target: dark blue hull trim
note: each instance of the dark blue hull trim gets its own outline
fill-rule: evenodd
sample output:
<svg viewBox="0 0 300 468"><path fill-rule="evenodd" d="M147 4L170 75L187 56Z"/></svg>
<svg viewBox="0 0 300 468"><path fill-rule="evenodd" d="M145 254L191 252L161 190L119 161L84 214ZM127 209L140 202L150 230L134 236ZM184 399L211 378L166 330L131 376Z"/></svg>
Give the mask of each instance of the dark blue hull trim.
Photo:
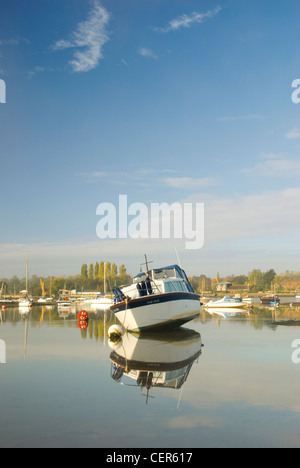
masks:
<svg viewBox="0 0 300 468"><path fill-rule="evenodd" d="M117 313L122 311L126 309L135 309L140 307L145 306L156 304L181 300L186 300L195 301L195 307L200 308L200 296L196 294L190 293L185 293L175 292L177 293L172 293L157 295L147 296L136 299L129 300L127 305L125 301L115 305L111 307L112 312Z"/></svg>

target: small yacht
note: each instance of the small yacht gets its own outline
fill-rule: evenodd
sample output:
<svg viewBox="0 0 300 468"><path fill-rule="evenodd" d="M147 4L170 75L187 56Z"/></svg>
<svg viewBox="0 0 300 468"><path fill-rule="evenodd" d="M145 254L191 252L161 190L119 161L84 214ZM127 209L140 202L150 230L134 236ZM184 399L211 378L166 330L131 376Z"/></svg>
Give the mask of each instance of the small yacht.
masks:
<svg viewBox="0 0 300 468"><path fill-rule="evenodd" d="M267 295L260 298L260 300L261 304L270 305L275 305L280 303L280 299L278 295Z"/></svg>
<svg viewBox="0 0 300 468"><path fill-rule="evenodd" d="M106 295L98 295L96 299L91 300L91 305L96 307L102 310L109 309L113 304L113 299L110 298L105 296Z"/></svg>
<svg viewBox="0 0 300 468"><path fill-rule="evenodd" d="M205 308L219 308L217 309L224 308L233 308L237 307L238 308L242 308L245 304L243 303L243 299L239 297L235 297L225 296L221 299L216 301L211 301L206 304L205 303Z"/></svg>
<svg viewBox="0 0 300 468"><path fill-rule="evenodd" d="M200 296L195 293L184 271L177 265L173 265L162 268L149 271L147 265L147 270L136 275L131 286L122 289L114 288L115 299L111 310L124 328L131 331L158 330L168 330L182 325L194 319L200 315Z"/></svg>
<svg viewBox="0 0 300 468"><path fill-rule="evenodd" d="M65 307L70 307L72 303L70 297L66 295L60 295L58 300L57 303L58 307L62 308Z"/></svg>
<svg viewBox="0 0 300 468"><path fill-rule="evenodd" d="M32 307L32 305L33 301L29 298L24 298L19 301L19 308L28 308Z"/></svg>

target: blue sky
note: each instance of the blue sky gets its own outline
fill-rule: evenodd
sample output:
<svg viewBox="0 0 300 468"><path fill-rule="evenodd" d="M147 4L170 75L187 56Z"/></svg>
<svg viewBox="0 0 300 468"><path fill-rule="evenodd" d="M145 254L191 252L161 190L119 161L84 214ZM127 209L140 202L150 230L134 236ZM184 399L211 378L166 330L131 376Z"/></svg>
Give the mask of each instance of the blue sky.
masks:
<svg viewBox="0 0 300 468"><path fill-rule="evenodd" d="M23 275L25 255L29 253L31 273L65 275L78 273L82 263L108 260L126 264L131 274L136 272L145 252L157 265L176 262L175 247L188 274L246 274L254 268L299 271L300 145L300 105L292 102L292 81L300 77L299 33L300 6L298 0L229 0L225 1L139 0L15 0L2 5L0 21L0 78L6 82L6 104L0 104L0 276ZM183 241L101 240L96 237L97 205L104 202L118 203L119 194L127 194L129 203L174 202L205 202L205 246L197 251L185 251Z"/></svg>

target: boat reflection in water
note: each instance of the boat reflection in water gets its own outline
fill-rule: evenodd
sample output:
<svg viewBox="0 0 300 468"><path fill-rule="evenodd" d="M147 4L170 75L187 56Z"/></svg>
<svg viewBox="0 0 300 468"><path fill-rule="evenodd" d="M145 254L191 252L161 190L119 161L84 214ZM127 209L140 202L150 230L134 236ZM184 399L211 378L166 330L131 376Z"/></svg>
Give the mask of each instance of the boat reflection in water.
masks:
<svg viewBox="0 0 300 468"><path fill-rule="evenodd" d="M110 355L111 365L111 376L114 380L122 385L136 386L141 387L142 392L146 390L147 403L150 388L155 387L163 387L175 389L180 389L187 379L192 366L201 354L202 343L200 334L192 330L184 328L179 328L173 331L157 333L146 333L141 335L130 332L126 332L117 343L110 342L110 346L114 349Z"/></svg>
<svg viewBox="0 0 300 468"><path fill-rule="evenodd" d="M227 308L217 308L211 309L205 308L206 311L211 315L216 315L223 318L227 319L231 318L244 317L249 315L249 311L242 308L231 308L233 309Z"/></svg>

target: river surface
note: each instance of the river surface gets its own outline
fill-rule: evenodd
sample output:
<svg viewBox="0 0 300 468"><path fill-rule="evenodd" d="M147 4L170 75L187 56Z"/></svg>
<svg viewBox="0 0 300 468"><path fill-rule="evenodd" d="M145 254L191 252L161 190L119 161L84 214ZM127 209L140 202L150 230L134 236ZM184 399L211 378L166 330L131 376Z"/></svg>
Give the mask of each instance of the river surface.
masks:
<svg viewBox="0 0 300 468"><path fill-rule="evenodd" d="M0 317L0 447L31 447L168 448L231 447L300 447L300 354L300 327L271 325L270 322L278 319L278 313L265 309L254 308L251 313L228 318L202 311L200 318L191 322L183 329L174 332L140 337L127 333L119 343L109 343L106 329L115 322L110 312L91 312L87 329L79 329L76 311L59 313L56 307L34 307L29 314L20 314L19 309L7 309Z"/></svg>

